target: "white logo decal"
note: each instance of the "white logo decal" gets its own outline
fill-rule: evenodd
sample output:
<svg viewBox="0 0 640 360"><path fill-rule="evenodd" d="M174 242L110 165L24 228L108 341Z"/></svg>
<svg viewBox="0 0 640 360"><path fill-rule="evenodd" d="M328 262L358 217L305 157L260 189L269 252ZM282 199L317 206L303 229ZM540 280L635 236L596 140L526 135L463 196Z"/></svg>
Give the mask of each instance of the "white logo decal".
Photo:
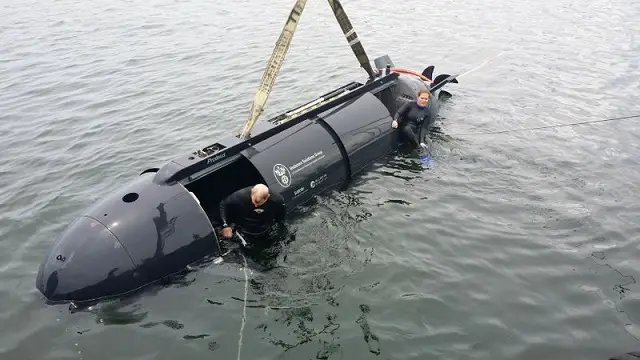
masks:
<svg viewBox="0 0 640 360"><path fill-rule="evenodd" d="M323 151L317 151L301 160L298 162L290 166L290 170L293 171L294 174L299 172L317 162L325 157L325 155Z"/></svg>
<svg viewBox="0 0 640 360"><path fill-rule="evenodd" d="M276 164L273 168L273 173L276 179L281 186L285 188L289 187L291 183L291 174L288 168L285 166L281 164Z"/></svg>
<svg viewBox="0 0 640 360"><path fill-rule="evenodd" d="M263 213L264 211L264 209L258 208L254 209L255 212L259 214Z"/></svg>

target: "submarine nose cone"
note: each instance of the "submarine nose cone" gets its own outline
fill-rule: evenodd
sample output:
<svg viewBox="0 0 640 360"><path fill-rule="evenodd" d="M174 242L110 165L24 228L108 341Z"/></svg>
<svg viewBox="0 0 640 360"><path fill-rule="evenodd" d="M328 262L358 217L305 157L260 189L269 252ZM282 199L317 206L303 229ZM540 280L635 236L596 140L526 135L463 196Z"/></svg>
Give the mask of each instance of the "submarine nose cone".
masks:
<svg viewBox="0 0 640 360"><path fill-rule="evenodd" d="M117 239L104 225L93 218L87 216L83 216L76 219L62 234L53 245L49 253L40 265L36 281L36 288L52 303L72 301L80 302L94 300L112 295L118 295L134 282L134 264L126 250Z"/></svg>

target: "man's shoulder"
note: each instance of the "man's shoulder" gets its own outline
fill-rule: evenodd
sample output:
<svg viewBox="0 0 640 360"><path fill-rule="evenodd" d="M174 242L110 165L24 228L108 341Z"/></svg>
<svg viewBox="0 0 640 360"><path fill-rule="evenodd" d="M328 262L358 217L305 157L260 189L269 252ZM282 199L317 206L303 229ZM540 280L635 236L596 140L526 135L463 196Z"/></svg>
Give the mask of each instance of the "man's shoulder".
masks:
<svg viewBox="0 0 640 360"><path fill-rule="evenodd" d="M247 187L241 188L235 191L229 195L229 198L235 199L246 198L250 198L251 190L251 185Z"/></svg>
<svg viewBox="0 0 640 360"><path fill-rule="evenodd" d="M279 205L284 205L285 203L283 196L280 193L272 191L269 198L274 204Z"/></svg>

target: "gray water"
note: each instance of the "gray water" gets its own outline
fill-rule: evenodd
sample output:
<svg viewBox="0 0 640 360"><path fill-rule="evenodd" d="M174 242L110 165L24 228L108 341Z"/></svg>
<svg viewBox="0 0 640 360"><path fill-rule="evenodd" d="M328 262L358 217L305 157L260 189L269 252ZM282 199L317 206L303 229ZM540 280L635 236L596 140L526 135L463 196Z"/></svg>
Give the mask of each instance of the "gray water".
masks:
<svg viewBox="0 0 640 360"><path fill-rule="evenodd" d="M494 59L447 89L455 96L443 107L438 123L445 135L434 140L435 169L422 170L411 157L396 155L357 179L350 189L321 198L302 219L290 224L297 237L277 255L275 269L262 273L250 267L246 324L239 343L245 281L242 268L232 264L204 266L177 283L150 290L128 301L101 304L86 312L70 313L66 306L46 306L34 285L37 266L55 238L78 213L147 168L157 166L176 155L212 143L220 134L241 129L268 57L294 1L96 0L92 2L4 0L0 6L0 353L2 359L484 359L600 359L640 348L640 293L636 282L639 272L640 127L637 119L557 128L484 135L478 133L586 121L639 114L640 64L640 2L619 0L497 1L381 1L345 0L343 4L371 59L388 53L398 66L419 70L433 63L437 73L459 73ZM351 81L365 78L325 1L309 1L262 119Z"/></svg>

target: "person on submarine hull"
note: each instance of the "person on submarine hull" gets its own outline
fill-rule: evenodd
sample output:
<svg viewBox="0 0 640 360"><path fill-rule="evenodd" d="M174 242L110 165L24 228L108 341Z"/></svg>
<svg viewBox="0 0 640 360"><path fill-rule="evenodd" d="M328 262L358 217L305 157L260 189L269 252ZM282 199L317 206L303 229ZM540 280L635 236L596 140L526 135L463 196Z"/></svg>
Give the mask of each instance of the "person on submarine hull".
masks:
<svg viewBox="0 0 640 360"><path fill-rule="evenodd" d="M430 94L429 90L422 89L418 92L416 101L412 101L405 104L399 108L395 115L392 123L392 127L399 130L405 139L415 148L421 149L423 153L427 152L429 147L423 142L419 140L421 129L424 124L429 124L431 120L428 105Z"/></svg>
<svg viewBox="0 0 640 360"><path fill-rule="evenodd" d="M230 224L234 224L246 240L252 245L267 245L257 243L264 242L268 242L269 233L274 224L283 224L286 214L286 206L284 200L280 194L272 191L264 184L257 184L257 185L246 187L238 190L223 199L219 205L220 217L222 221L222 234L225 239L230 239L233 235L234 230Z"/></svg>

